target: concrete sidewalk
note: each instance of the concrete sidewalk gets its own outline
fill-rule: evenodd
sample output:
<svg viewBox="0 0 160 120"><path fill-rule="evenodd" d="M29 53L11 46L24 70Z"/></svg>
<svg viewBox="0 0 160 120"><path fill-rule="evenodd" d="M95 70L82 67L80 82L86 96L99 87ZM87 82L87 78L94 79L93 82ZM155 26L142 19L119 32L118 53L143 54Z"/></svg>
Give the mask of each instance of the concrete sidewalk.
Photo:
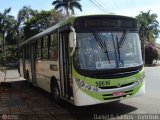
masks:
<svg viewBox="0 0 160 120"><path fill-rule="evenodd" d="M17 69L13 70L7 70L6 74L6 82L10 82L14 81L25 80L21 77L20 76ZM0 72L0 82L4 81L4 77L5 75L3 72Z"/></svg>
<svg viewBox="0 0 160 120"><path fill-rule="evenodd" d="M2 120L38 120L74 120L74 119L67 110L64 109L54 102L50 94L49 94L42 90L35 87L28 86L27 82L25 81L17 81L15 82L9 82L11 83L11 87L0 88L0 120L1 120L2 117Z"/></svg>

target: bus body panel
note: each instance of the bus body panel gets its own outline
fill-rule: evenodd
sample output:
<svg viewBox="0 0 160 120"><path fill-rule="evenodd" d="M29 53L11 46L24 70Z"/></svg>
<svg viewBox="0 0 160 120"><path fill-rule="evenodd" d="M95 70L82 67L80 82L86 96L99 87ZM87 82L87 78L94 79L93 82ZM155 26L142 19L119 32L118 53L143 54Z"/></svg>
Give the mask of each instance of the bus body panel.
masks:
<svg viewBox="0 0 160 120"><path fill-rule="evenodd" d="M130 98L137 97L142 95L145 94L145 80L144 83L143 83L141 88L140 86L140 90L139 88L136 94L132 96L128 96L124 98L125 97L112 100L102 101L101 101L92 97L93 96L89 96L89 95L84 93L81 89L77 89L75 93L74 94L74 105L79 106L91 105L105 103L110 102L117 101Z"/></svg>
<svg viewBox="0 0 160 120"><path fill-rule="evenodd" d="M51 93L51 89L50 85L52 76L56 78L57 79L59 79L59 70L55 71L50 70L50 65L53 64L58 66L58 62L56 61L41 60L37 60L39 61L36 61L36 75L37 79L36 82L37 80L37 85L41 88L49 92L50 93Z"/></svg>

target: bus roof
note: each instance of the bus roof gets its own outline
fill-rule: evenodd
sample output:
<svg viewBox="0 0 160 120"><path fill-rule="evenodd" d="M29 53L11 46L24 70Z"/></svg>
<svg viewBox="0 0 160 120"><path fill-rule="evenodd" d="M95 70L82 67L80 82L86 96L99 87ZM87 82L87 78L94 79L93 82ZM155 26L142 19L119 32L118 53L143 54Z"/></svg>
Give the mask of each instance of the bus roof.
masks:
<svg viewBox="0 0 160 120"><path fill-rule="evenodd" d="M65 25L69 24L73 25L74 24L74 20L77 18L86 17L91 17L98 16L96 17L101 16L116 17L128 18L133 19L135 18L131 17L119 15L104 14L95 14L93 15L88 15L76 16L72 16L67 19L60 22L45 30L44 31L37 34L28 39L21 43L20 42L20 47L32 41L32 40L36 40L42 37L47 34L49 34L58 29L59 28L63 27Z"/></svg>

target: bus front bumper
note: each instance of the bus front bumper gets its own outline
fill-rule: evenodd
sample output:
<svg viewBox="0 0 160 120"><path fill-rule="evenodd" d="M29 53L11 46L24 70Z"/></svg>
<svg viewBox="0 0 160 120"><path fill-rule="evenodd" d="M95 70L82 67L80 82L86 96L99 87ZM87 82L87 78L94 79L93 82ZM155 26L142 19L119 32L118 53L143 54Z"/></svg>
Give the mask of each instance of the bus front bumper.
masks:
<svg viewBox="0 0 160 120"><path fill-rule="evenodd" d="M117 101L130 98L140 96L144 94L145 92L145 81L144 79L140 86L136 88L135 88L131 95L128 95L116 97L114 98L113 96L113 99L97 99L93 93L91 92L87 92L87 93L85 92L75 84L76 89L77 88L75 92L74 93L74 105L79 106L92 105L97 104L110 102L115 101ZM97 94L99 94L98 91Z"/></svg>

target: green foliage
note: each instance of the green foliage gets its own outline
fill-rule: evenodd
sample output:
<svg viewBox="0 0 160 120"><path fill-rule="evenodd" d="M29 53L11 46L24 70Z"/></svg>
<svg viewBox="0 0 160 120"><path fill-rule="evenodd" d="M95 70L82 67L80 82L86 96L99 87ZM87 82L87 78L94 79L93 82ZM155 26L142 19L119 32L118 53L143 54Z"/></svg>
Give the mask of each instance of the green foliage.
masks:
<svg viewBox="0 0 160 120"><path fill-rule="evenodd" d="M1 53L0 56L0 66L2 66L2 67L6 66L6 55L3 53Z"/></svg>
<svg viewBox="0 0 160 120"><path fill-rule="evenodd" d="M63 8L67 11L66 12L68 16L70 14L70 10L72 15L73 14L74 15L75 14L74 9L75 8L76 8L81 11L82 11L82 7L80 3L81 0L54 0L52 4L54 6L55 6L56 11L57 10L61 8Z"/></svg>
<svg viewBox="0 0 160 120"><path fill-rule="evenodd" d="M3 43L10 44L17 43L13 41L16 41L16 31L17 21L14 17L14 16L9 15L9 14L11 10L11 8L7 8L9 9L5 9L3 13L0 13L0 32L2 35L1 37L3 41ZM4 46L3 47L4 49Z"/></svg>
<svg viewBox="0 0 160 120"><path fill-rule="evenodd" d="M23 6L23 8L19 10L18 16L18 20L19 24L21 24L30 20L32 17L33 16L37 13L37 11L30 8L32 7L29 6Z"/></svg>
<svg viewBox="0 0 160 120"><path fill-rule="evenodd" d="M5 73L5 75L4 82L6 80L6 61L7 63L6 59L6 55L3 53L1 53L0 56L0 72L1 72Z"/></svg>
<svg viewBox="0 0 160 120"><path fill-rule="evenodd" d="M1 53L0 54L0 71L4 73L5 74L4 79L4 83L6 79L7 62L8 63L12 61L17 61L20 57L20 55L19 55L17 50L12 48L8 48L5 52Z"/></svg>
<svg viewBox="0 0 160 120"><path fill-rule="evenodd" d="M146 38L147 42L153 42L151 43L155 42L156 39L159 35L160 30L158 29L159 23L157 20L158 17L157 14L153 13L154 14L149 13L151 12L150 10L147 12L140 11L142 12L138 15L136 17L138 20L140 28L140 38L142 39Z"/></svg>
<svg viewBox="0 0 160 120"><path fill-rule="evenodd" d="M6 67L6 64L12 61L18 61L18 60L20 57L20 55L19 55L17 50L10 47L11 48L6 49L5 53L0 53L0 66L2 67Z"/></svg>
<svg viewBox="0 0 160 120"><path fill-rule="evenodd" d="M24 23L25 27L24 28L24 35L25 39L31 38L30 37L35 35L52 26L57 23L63 19L63 15L59 13L54 10L49 10L51 11L44 11L36 12L38 13L33 16L32 17L30 20Z"/></svg>
<svg viewBox="0 0 160 120"><path fill-rule="evenodd" d="M153 64L153 60L158 60L159 55L157 50L154 45L154 44L151 43L147 45L145 49L145 63L148 64Z"/></svg>

